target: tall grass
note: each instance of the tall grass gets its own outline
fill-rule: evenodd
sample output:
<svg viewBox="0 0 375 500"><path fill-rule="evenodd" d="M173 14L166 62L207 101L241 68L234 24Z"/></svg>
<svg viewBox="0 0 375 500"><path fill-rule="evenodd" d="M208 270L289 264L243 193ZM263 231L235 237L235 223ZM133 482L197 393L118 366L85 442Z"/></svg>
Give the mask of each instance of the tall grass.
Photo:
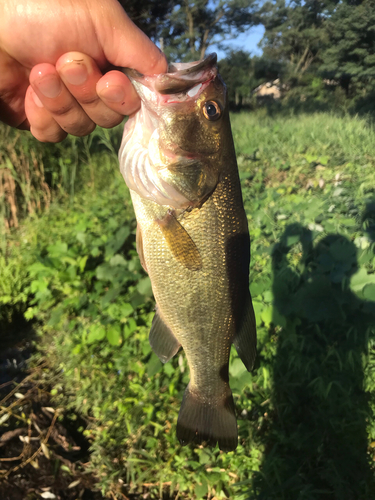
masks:
<svg viewBox="0 0 375 500"><path fill-rule="evenodd" d="M6 233L12 228L17 228L21 220L27 216L41 213L50 206L52 199L68 197L72 200L77 190L88 186L94 189L108 180L108 176L116 169L117 151L120 142L122 126L118 127L111 132L98 128L89 137L78 138L70 136L60 144L53 145L40 143L31 136L29 132L16 130L0 123L0 235Z"/></svg>
<svg viewBox="0 0 375 500"><path fill-rule="evenodd" d="M49 186L46 181L46 177L44 168L43 155L41 149L36 147L30 147L30 140L24 133L10 129L4 125L0 125L2 138L0 145L0 215L5 228L15 227L19 227L19 218L27 214L32 214L44 208L49 206L51 199L51 191Z"/></svg>
<svg viewBox="0 0 375 500"><path fill-rule="evenodd" d="M361 162L365 164L373 157L374 147L374 128L370 119L364 117L336 115L332 113L299 114L287 116L269 116L265 108L253 113L246 113L234 114L231 118L234 138L237 151L244 155L261 155L264 160L269 161L277 159L289 160L296 155L302 155L308 153L319 156L329 156L336 165L348 162Z"/></svg>

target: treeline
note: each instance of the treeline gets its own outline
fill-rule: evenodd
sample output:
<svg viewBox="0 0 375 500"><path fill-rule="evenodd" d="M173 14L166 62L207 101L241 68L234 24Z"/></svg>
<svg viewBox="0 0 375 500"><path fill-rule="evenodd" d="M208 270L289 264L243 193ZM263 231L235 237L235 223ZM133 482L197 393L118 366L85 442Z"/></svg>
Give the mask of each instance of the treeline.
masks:
<svg viewBox="0 0 375 500"><path fill-rule="evenodd" d="M360 108L375 110L374 102L375 80L375 0L299 0L288 2L284 0L265 1L259 12L259 19L266 29L261 43L263 50L262 59L268 63L264 65L266 71L264 76L279 77L284 89L290 96L301 97L305 100L330 101L335 105L345 104Z"/></svg>
<svg viewBox="0 0 375 500"><path fill-rule="evenodd" d="M220 64L220 69L230 89L230 103L239 107L255 101L253 90L262 83L279 79L278 85L282 95L293 102L317 103L368 109L375 107L375 0L238 0L224 1L216 0L180 1L170 0L162 3L152 0L128 1L122 0L125 8L131 17L154 41L158 42L170 60L194 60L203 57L213 43L220 46L256 25L264 25L265 31L261 44L263 51L262 57L253 57L244 51L230 52Z"/></svg>

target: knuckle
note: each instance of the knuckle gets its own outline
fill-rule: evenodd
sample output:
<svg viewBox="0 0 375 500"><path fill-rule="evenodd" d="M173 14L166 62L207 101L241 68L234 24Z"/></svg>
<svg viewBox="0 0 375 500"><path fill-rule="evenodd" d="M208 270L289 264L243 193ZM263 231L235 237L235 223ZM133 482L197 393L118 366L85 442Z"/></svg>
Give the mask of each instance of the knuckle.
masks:
<svg viewBox="0 0 375 500"><path fill-rule="evenodd" d="M97 121L97 123L100 127L107 128L112 128L119 124L123 121L124 117L120 115L119 116L115 116L103 117Z"/></svg>
<svg viewBox="0 0 375 500"><path fill-rule="evenodd" d="M83 95L81 96L77 99L80 104L84 106L95 106L100 103L100 100L98 96L90 94L91 95L86 94L88 95Z"/></svg>
<svg viewBox="0 0 375 500"><path fill-rule="evenodd" d="M51 109L51 112L58 117L62 117L68 114L73 111L74 107L74 103L67 103L66 105L57 107L55 109Z"/></svg>
<svg viewBox="0 0 375 500"><path fill-rule="evenodd" d="M66 132L78 137L82 137L88 135L93 132L96 127L96 124L90 121L90 122L84 121L86 122L79 125L75 123L74 127L66 126L63 127Z"/></svg>
<svg viewBox="0 0 375 500"><path fill-rule="evenodd" d="M31 126L30 131L31 133L38 141L46 143L56 143L60 142L66 138L67 134L65 131L60 128L56 130L55 126L52 130L50 129L39 129Z"/></svg>

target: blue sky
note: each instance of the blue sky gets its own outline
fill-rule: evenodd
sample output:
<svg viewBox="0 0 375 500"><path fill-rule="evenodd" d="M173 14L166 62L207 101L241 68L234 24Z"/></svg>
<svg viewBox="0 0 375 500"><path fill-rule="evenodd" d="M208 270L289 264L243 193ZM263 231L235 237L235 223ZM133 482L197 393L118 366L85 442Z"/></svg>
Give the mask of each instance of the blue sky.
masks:
<svg viewBox="0 0 375 500"><path fill-rule="evenodd" d="M245 50L249 52L253 55L261 55L262 52L257 46L262 37L264 33L264 27L261 25L253 27L246 32L238 36L236 39L228 41L224 44L228 47L239 50ZM208 52L217 52L219 59L224 58L226 53L218 49L214 44L209 47Z"/></svg>

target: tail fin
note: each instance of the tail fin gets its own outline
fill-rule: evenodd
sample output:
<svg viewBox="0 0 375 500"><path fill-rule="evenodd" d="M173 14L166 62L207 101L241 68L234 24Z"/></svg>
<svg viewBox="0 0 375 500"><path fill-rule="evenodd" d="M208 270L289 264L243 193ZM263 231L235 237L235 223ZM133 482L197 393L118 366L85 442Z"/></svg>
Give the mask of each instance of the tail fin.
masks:
<svg viewBox="0 0 375 500"><path fill-rule="evenodd" d="M233 399L231 391L228 386L227 394L219 401L204 401L191 392L188 385L185 391L177 423L177 436L182 446L191 442L200 443L205 442L209 445L214 446L218 443L221 450L226 451L232 451L236 449L238 443L237 424Z"/></svg>

